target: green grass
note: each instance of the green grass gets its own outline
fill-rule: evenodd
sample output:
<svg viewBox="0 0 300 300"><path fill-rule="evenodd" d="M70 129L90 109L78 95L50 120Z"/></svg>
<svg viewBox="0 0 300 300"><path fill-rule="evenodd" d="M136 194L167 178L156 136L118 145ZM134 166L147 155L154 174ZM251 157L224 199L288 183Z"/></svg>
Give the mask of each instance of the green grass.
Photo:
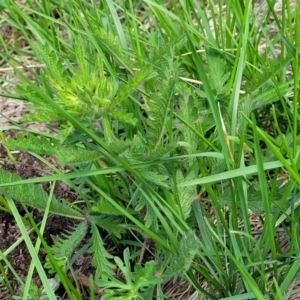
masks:
<svg viewBox="0 0 300 300"><path fill-rule="evenodd" d="M82 299L88 294L90 299L96 299L95 285L102 289L101 299L158 299L179 298L178 294L170 295L168 288L172 282L183 280L192 288L183 299L288 299L291 285L299 276L299 149L299 27L300 5L294 7L284 0L281 16L274 9L274 1L263 1L259 16L251 1L169 1L111 1L28 1L23 5L7 0L1 2L1 23L16 27L16 39L22 37L28 46L22 49L1 41L1 60L13 66L19 84L13 89L4 91L2 96L22 99L37 112L23 117L19 123L4 127L3 131L17 126L25 134L14 139L2 139L10 158L13 150L27 151L52 169L52 175L24 180L16 175L0 169L1 209L14 217L23 236L11 247L0 251L0 282L16 299L20 299L10 281L18 282L23 299L40 299L43 295L53 300L60 296L64 299ZM47 216L54 214L78 221L73 229L57 236L50 245L43 238ZM84 252L91 253L93 268L86 291L69 275L77 258ZM9 260L9 253L24 241L32 258L27 281L22 280ZM77 192L80 202L72 204L52 194L57 181L63 181ZM44 122L59 134L40 133L28 130L21 125L31 121ZM45 159L45 155L55 156L60 164L72 170L65 175ZM284 254L276 237L280 229L289 238L289 249ZM32 207L45 211L43 222L37 224L30 213ZM261 220L261 233L257 237L250 216L250 210ZM49 195L39 186L40 182L52 182L52 189ZM33 286L31 279L36 269L42 286ZM37 256L42 246L47 254L47 262L41 262ZM114 256L107 246L109 239L119 251ZM28 212L26 219L19 214L17 202ZM25 61L34 61L43 67L32 69ZM35 80L30 79L15 66L22 66ZM36 231L38 238L35 243L28 234ZM116 276L116 271L124 275L121 281ZM57 295L59 285L65 293ZM275 34L270 34L270 27L275 28Z"/></svg>

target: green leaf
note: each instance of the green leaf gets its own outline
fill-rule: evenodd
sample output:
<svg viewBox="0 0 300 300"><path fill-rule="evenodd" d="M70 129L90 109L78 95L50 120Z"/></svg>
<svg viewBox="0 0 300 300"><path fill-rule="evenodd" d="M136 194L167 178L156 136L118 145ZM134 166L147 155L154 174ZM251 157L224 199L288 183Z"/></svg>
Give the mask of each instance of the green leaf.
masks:
<svg viewBox="0 0 300 300"><path fill-rule="evenodd" d="M230 73L226 73L226 61L222 58L221 58L219 53L214 50L210 48L206 48L206 56L208 65L207 70L211 85L216 90L217 94L221 94L225 92L227 88L226 83L230 75Z"/></svg>
<svg viewBox="0 0 300 300"><path fill-rule="evenodd" d="M287 55L286 57L281 56L276 59L277 60L268 59L259 72L257 70L257 74L254 75L252 80L247 82L245 89L247 93L252 93L260 88L269 80L281 70L290 63L292 57L291 55Z"/></svg>
<svg viewBox="0 0 300 300"><path fill-rule="evenodd" d="M194 186L179 186L178 189L178 198L180 202L181 208L181 209L185 220L189 216L191 209L192 204L195 199L196 195L196 187ZM195 176L194 172L189 173L189 174L185 179L184 177L181 170L179 168L176 173L176 182L180 183L185 181L186 180L191 180L195 178Z"/></svg>
<svg viewBox="0 0 300 300"><path fill-rule="evenodd" d="M0 10L3 10L8 8L8 7L5 0L1 0L0 3Z"/></svg>
<svg viewBox="0 0 300 300"><path fill-rule="evenodd" d="M115 265L108 260L114 257L105 250L104 244L97 227L93 223L91 229L92 235L91 239L90 237L90 243L93 245L89 248L88 252L93 254L92 263L96 270L95 273L95 277L96 279L103 278L107 278L107 276L111 276L115 273L114 272Z"/></svg>
<svg viewBox="0 0 300 300"><path fill-rule="evenodd" d="M85 236L87 232L88 227L88 223L86 221L82 221L84 222L81 222L75 227L71 230L69 230L63 233L59 236L51 236L53 240L54 243L52 247L54 257L59 258L57 259L64 257L70 258L72 254L75 250L78 245Z"/></svg>
<svg viewBox="0 0 300 300"><path fill-rule="evenodd" d="M191 90L184 85L180 85L181 89L182 96L179 101L180 110L178 111L178 115L182 118L187 125L183 124L180 128L181 133L182 131L182 137L185 142L189 143L193 147L187 149L187 153L194 153L193 149L196 150L199 143L199 139L197 135L189 127L193 128L197 132L198 130L197 125L199 117L199 108L200 103L195 104L194 100L191 96ZM190 160L191 164L194 160Z"/></svg>
<svg viewBox="0 0 300 300"><path fill-rule="evenodd" d="M261 192L258 189L258 191L253 187L249 187L248 192L247 190L248 196L248 207L255 215L259 215L264 211L264 207L263 205ZM230 208L231 208L232 204L232 202L229 189L225 189L218 197L218 202L222 208L226 206ZM279 192L274 195L270 201L271 201L273 208L276 202L278 206L279 205L282 197L282 193ZM236 198L236 202L238 207L241 207L239 195L237 193Z"/></svg>
<svg viewBox="0 0 300 300"><path fill-rule="evenodd" d="M133 125L136 125L138 121L136 118L134 118L132 113L126 113L122 111L115 110L114 112L113 110L108 113L115 118L115 119L120 121L126 123Z"/></svg>
<svg viewBox="0 0 300 300"><path fill-rule="evenodd" d="M155 184L155 185L162 186L168 188L169 186L169 184L165 182L169 177L168 175L160 174L159 172L147 170L141 169L141 173L143 174L143 178L148 181Z"/></svg>
<svg viewBox="0 0 300 300"><path fill-rule="evenodd" d="M59 85L69 81L68 78L64 72L63 65L63 63L59 58L54 51L49 48L48 44L44 44L44 45L40 44L36 44L35 46L36 50L43 59L47 66L48 70L51 74L51 78L49 78L54 85L58 84Z"/></svg>
<svg viewBox="0 0 300 300"><path fill-rule="evenodd" d="M173 254L168 267L164 273L165 278L173 278L174 282L178 277L183 277L185 273L189 270L195 256L199 250L200 246L200 243L198 238L192 230L189 230L185 235L181 237L178 251L174 254ZM163 260L161 263L165 263Z"/></svg>
<svg viewBox="0 0 300 300"><path fill-rule="evenodd" d="M102 28L100 28L100 29L96 31L96 37L100 43L102 47L115 57L128 71L132 73L133 67L134 67L131 61L124 56L117 37L113 35L114 34Z"/></svg>
<svg viewBox="0 0 300 300"><path fill-rule="evenodd" d="M16 139L7 139L7 146L17 150L29 152L33 152L37 154L46 155L52 155L57 158L59 163L64 165L69 164L78 164L93 161L100 158L102 156L99 152L76 148L75 147L62 145L57 141L53 139L51 142L46 138L42 136L36 138L33 134L29 134L25 137L21 135L17 135Z"/></svg>
<svg viewBox="0 0 300 300"><path fill-rule="evenodd" d="M288 82L281 83L276 86L276 87L272 85L264 87L264 89L258 90L254 97L251 95L254 93L249 94L249 98L251 99L251 110L259 109L263 106L273 103L280 100L280 95L288 97L288 96L293 94L293 89L292 91L293 86L291 82L287 81Z"/></svg>
<svg viewBox="0 0 300 300"><path fill-rule="evenodd" d="M59 265L65 268L72 255L76 248L85 236L87 232L88 226L87 222L84 221L79 223L72 231L69 230L65 233L63 233L59 236L52 236L54 244L51 248L53 253L54 258L56 259ZM52 267L52 265L48 260L44 267L48 268L50 273L55 273L55 271Z"/></svg>
<svg viewBox="0 0 300 300"><path fill-rule="evenodd" d="M150 286L153 286L158 284L162 282L162 279L152 275L156 274L155 273L156 269L156 263L153 261L147 261L143 268L141 265L137 264L135 266L135 286L139 289Z"/></svg>
<svg viewBox="0 0 300 300"><path fill-rule="evenodd" d="M132 94L132 92L136 90L143 82L152 78L157 75L148 67L144 69L144 70L136 72L134 76L128 80L128 82L120 87L116 96L111 102L109 106L110 109L114 108L115 106L119 104L125 99Z"/></svg>
<svg viewBox="0 0 300 300"><path fill-rule="evenodd" d="M170 78L167 80L163 80L158 89L160 91L151 95L151 99L149 102L149 106L150 108L148 112L148 128L146 138L148 141L148 146L151 151L155 152L160 145L162 139L165 132L165 126L169 115L169 111L175 100L174 99L175 80L170 73Z"/></svg>
<svg viewBox="0 0 300 300"><path fill-rule="evenodd" d="M0 169L0 183L10 183L11 181L12 185L7 187L0 187L0 193L1 193L27 205L40 210L45 210L49 196L43 189L41 186L32 184L17 185L13 185L13 182L22 180L20 176L8 172ZM70 207L65 200L57 200L53 195L51 202L49 211L54 214L76 219L83 218L83 214L76 210Z"/></svg>
<svg viewBox="0 0 300 300"><path fill-rule="evenodd" d="M40 121L44 122L48 121L57 120L61 119L61 118L57 112L53 110L53 108L48 105L43 99L43 98L34 91L32 87L28 86L25 88L26 87L17 86L16 91L20 96L26 100L27 107L36 109L38 113L23 116L22 120L25 121L36 121L40 122Z"/></svg>
<svg viewBox="0 0 300 300"><path fill-rule="evenodd" d="M140 212L144 210L145 214L143 219L145 223L143 224L148 228L150 228L150 226L153 226L155 230L158 230L158 223L157 216L155 212L151 206L146 199L142 196L139 199L138 197L137 203L135 209L136 212Z"/></svg>
<svg viewBox="0 0 300 300"><path fill-rule="evenodd" d="M88 52L87 48L87 44L82 38L78 37L77 38L74 44L74 47L76 58L79 68L81 72L81 78L82 82L87 83L91 80L89 74L91 74L90 63L87 61L91 58L91 53Z"/></svg>
<svg viewBox="0 0 300 300"><path fill-rule="evenodd" d="M105 230L112 236L114 236L118 238L121 238L121 234L124 230L124 226L122 223L123 219L122 218L118 218L115 216L106 216L102 214L100 215L91 214L90 216L89 214L89 221L93 223L99 227Z"/></svg>
<svg viewBox="0 0 300 300"><path fill-rule="evenodd" d="M146 293L150 289L156 285L162 283L162 278L159 278L154 275L156 270L154 261L147 261L144 267L135 263L134 272L131 271L131 264L129 258L130 254L128 248L126 248L123 253L124 259L124 263L119 257L115 257L115 261L118 266L120 270L123 274L125 279L125 283L120 281L115 278L111 277L110 280L96 280L97 285L105 289L106 294L102 299L126 299L131 300L140 298L142 294Z"/></svg>

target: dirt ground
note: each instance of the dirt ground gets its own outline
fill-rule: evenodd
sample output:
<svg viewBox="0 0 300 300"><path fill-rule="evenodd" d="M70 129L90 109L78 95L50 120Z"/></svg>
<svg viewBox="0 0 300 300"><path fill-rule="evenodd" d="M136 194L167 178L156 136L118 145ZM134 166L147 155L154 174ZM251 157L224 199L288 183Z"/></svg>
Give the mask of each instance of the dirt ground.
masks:
<svg viewBox="0 0 300 300"><path fill-rule="evenodd" d="M40 161L27 153L20 152L12 153L16 161L16 165L8 159L6 151L0 142L0 167L10 172L17 174L24 179L36 177L44 176L50 172ZM0 204L0 248L3 252L16 242L20 235L19 230L12 215L3 210L4 206ZM22 243L11 252L9 254L7 258L22 279L26 279L31 259L26 247L25 243ZM52 243L51 235L57 236L69 229L73 228L75 224L74 220L58 216L51 216L47 221L44 237L47 242L50 246ZM77 196L65 183L58 183L55 189L55 196L59 199L66 199L71 202L77 200ZM90 260L89 254L86 257L82 257L78 260L79 264L74 263L78 277L84 278L89 275L91 269L90 265L85 264ZM35 222L41 221L44 213L37 210L32 210L31 212ZM11 297L7 291L0 289L0 299L11 299ZM20 212L24 219L29 221L25 211L24 210L21 205L17 204ZM6 136L14 137L17 132L11 130L6 132ZM12 284L15 292L18 292L18 284L12 279ZM45 261L45 253L42 249L39 254L40 254L41 261ZM49 191L49 187L46 183L42 185L46 191ZM54 158L48 158L48 160L55 164ZM39 284L38 276L35 276L35 282ZM36 235L31 235L32 240L36 239ZM89 272L84 276L85 271Z"/></svg>

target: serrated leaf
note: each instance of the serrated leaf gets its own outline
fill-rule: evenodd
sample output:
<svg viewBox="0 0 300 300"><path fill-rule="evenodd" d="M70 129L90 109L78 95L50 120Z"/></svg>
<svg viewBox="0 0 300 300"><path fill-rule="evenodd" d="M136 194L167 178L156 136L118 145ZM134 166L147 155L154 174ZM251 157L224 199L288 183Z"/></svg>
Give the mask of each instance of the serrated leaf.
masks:
<svg viewBox="0 0 300 300"><path fill-rule="evenodd" d="M0 169L0 183L12 183L12 185L8 187L0 187L0 193L9 196L18 201L23 203L28 206L41 210L45 210L47 205L48 199L48 195L41 186L32 184L17 185L13 185L13 182L20 181L22 180L20 176L8 172ZM83 216L80 212L70 207L64 199L60 201L53 196L51 200L50 209L50 213L76 219Z"/></svg>
<svg viewBox="0 0 300 300"><path fill-rule="evenodd" d="M178 277L182 277L190 268L195 256L200 248L200 243L198 238L192 230L189 230L185 235L181 237L178 251L172 257L169 265L164 274L165 277L169 278L173 278L174 282Z"/></svg>
<svg viewBox="0 0 300 300"><path fill-rule="evenodd" d="M134 137L134 138L131 142L131 144L127 152L125 154L124 152L124 157L132 164L141 162L143 160L143 156L148 150L147 146L146 141L144 138L141 134L142 133L137 133Z"/></svg>
<svg viewBox="0 0 300 300"><path fill-rule="evenodd" d="M41 111L34 113L27 114L23 116L22 115L21 122L43 122L43 123L52 121L56 120L55 121L61 120L63 118L59 118L57 114L52 110L53 113L49 113L45 111Z"/></svg>
<svg viewBox="0 0 300 300"><path fill-rule="evenodd" d="M195 104L194 100L191 96L191 92L187 87L183 86L181 86L182 88L182 92L181 90L182 95L181 99L179 101L179 105L180 109L178 113L178 114L190 127L195 129L196 131L198 130L197 126L197 122L199 117L198 109L199 107L199 103ZM180 129L182 133L185 142L189 143L192 147L196 150L199 143L199 139L195 133L189 128L184 124L183 123ZM187 149L188 154L189 153L193 153L192 149Z"/></svg>
<svg viewBox="0 0 300 300"><path fill-rule="evenodd" d="M158 174L160 173L148 170L143 169L140 171L144 179L150 182L156 184L154 185L162 186L167 188L169 187L168 183L164 182L170 177L168 175Z"/></svg>
<svg viewBox="0 0 300 300"><path fill-rule="evenodd" d="M286 66L289 64L292 58L292 55L286 55L285 57L281 56L276 59L277 60L268 59L264 65L262 66L261 71L254 75L252 80L247 82L245 89L247 93L252 93L260 88L276 74Z"/></svg>
<svg viewBox="0 0 300 300"><path fill-rule="evenodd" d="M97 160L103 156L100 153L96 151L92 151L78 148L70 147L62 147L58 149L57 149L53 155L57 158L59 163L63 165L70 164L79 164Z"/></svg>
<svg viewBox="0 0 300 300"><path fill-rule="evenodd" d="M148 228L150 228L152 225L155 230L158 230L158 223L157 216L153 209L146 199L143 197L142 197L138 199L135 209L135 211L139 212L143 210L144 211L145 211L144 221L145 223L144 225Z"/></svg>
<svg viewBox="0 0 300 300"><path fill-rule="evenodd" d="M51 81L54 82L61 84L65 82L69 82L67 77L64 73L63 64L58 57L54 51L55 50L51 50L47 44L36 44L35 47L39 54L43 59L46 64L49 71L51 75Z"/></svg>
<svg viewBox="0 0 300 300"><path fill-rule="evenodd" d="M145 68L145 70L140 71L136 72L134 76L128 80L128 82L120 87L116 96L111 102L109 106L110 110L111 109L122 102L125 99L132 94L132 92L136 90L139 86L140 85L147 80L156 76L154 72L150 69L149 68Z"/></svg>
<svg viewBox="0 0 300 300"><path fill-rule="evenodd" d="M248 208L256 215L260 215L264 210L261 193L260 191L256 191L254 188L250 187L248 190ZM230 198L230 193L229 189L225 189L225 190L218 198L218 202L222 208L226 206L230 208L231 208L232 202ZM274 202L278 202L279 203L281 198L281 194L277 193L272 199L272 206L274 206ZM236 202L238 206L239 208L240 206L240 200L238 194L237 197Z"/></svg>
<svg viewBox="0 0 300 300"><path fill-rule="evenodd" d="M281 83L276 86L276 88L272 85L268 86L260 91L258 91L256 96L253 98L251 93L251 99L252 103L251 108L253 110L261 108L263 106L276 102L280 100L280 95L283 96L293 95L293 86L290 81L282 83Z"/></svg>
<svg viewBox="0 0 300 300"><path fill-rule="evenodd" d="M18 134L15 139L7 139L6 144L7 142L7 146L13 149L28 152L28 151L40 154L53 154L54 151L55 153L55 148L59 147L59 142L54 140L52 143L46 138L44 136L40 136L40 138L35 137L32 133L28 133L27 137Z"/></svg>
<svg viewBox="0 0 300 300"><path fill-rule="evenodd" d="M96 270L95 273L95 277L96 279L103 278L108 278L106 277L111 276L115 273L114 272L115 265L108 260L114 257L105 250L104 244L97 227L95 226L97 225L92 224L91 230L92 236L90 239L91 244L92 244L88 251L88 252L93 254L92 263Z"/></svg>
<svg viewBox="0 0 300 300"><path fill-rule="evenodd" d="M96 37L100 43L103 48L105 49L117 59L128 71L132 72L133 66L132 62L128 59L126 59L122 53L122 48L121 50L120 44L117 37L113 35L114 34L102 28L100 28L100 29L96 31Z"/></svg>
<svg viewBox="0 0 300 300"><path fill-rule="evenodd" d="M87 222L80 222L73 230L62 233L60 236L52 236L53 241L54 243L51 248L53 253L54 258L58 261L59 265L65 268L67 264L76 248L85 236L87 232L88 226ZM54 273L55 271L51 265L50 261L46 261L45 267L48 268L50 273Z"/></svg>
<svg viewBox="0 0 300 300"><path fill-rule="evenodd" d="M146 161L151 161L158 160L164 157L168 157L170 156L169 154L172 150L176 148L177 144L177 142L172 142L166 145L159 145L156 149L155 151L151 151L151 150L143 155L143 160Z"/></svg>
<svg viewBox="0 0 300 300"><path fill-rule="evenodd" d="M41 116L44 116L46 121L49 120L56 120L58 119L58 115L55 111L54 112L52 107L51 107L46 103L45 102L42 97L35 92L32 87L27 86L25 89L25 87L17 86L15 90L19 95L27 101L26 104L29 108L33 108L38 110L38 114L41 114ZM39 116L36 116L37 120L39 120ZM34 116L32 116L32 117L34 121ZM26 116L22 117L25 118Z"/></svg>
<svg viewBox="0 0 300 300"><path fill-rule="evenodd" d="M168 117L170 108L174 101L175 101L173 95L175 87L175 82L176 82L174 78L171 77L167 80L163 80L158 89L159 92L155 93L156 94L151 95L151 99L149 102L149 106L150 108L148 112L148 128L146 138L148 141L149 149L154 152L159 146L165 132L165 127Z"/></svg>
<svg viewBox="0 0 300 300"><path fill-rule="evenodd" d="M136 125L138 121L136 118L134 118L132 113L126 113L122 111L114 110L116 111L110 111L109 114L119 121L127 123L132 125Z"/></svg>
<svg viewBox="0 0 300 300"><path fill-rule="evenodd" d="M184 218L186 220L189 215L191 210L191 206L195 199L196 195L196 186L190 186L184 187L180 186L176 189L178 189L178 198L180 202L181 208ZM189 174L185 179L184 177L181 170L178 169L176 173L176 181L179 183L183 182L186 180L188 181L196 178L193 172L189 173Z"/></svg>
<svg viewBox="0 0 300 300"><path fill-rule="evenodd" d="M54 257L58 258L63 257L65 257L70 258L72 254L75 250L78 245L85 236L87 232L88 227L88 223L84 221L82 222L81 222L75 227L71 230L69 230L63 233L59 236L53 236L52 234L52 238L54 243L52 247Z"/></svg>
<svg viewBox="0 0 300 300"><path fill-rule="evenodd" d="M90 80L89 75L89 73L92 73L89 67L90 65L88 62L89 57L91 57L91 55L87 50L87 46L85 42L82 38L77 38L74 44L75 56L76 54L76 60L78 64L79 68L81 72L81 76L82 82L86 83Z"/></svg>
<svg viewBox="0 0 300 300"><path fill-rule="evenodd" d="M216 91L218 95L219 94L224 93L226 90L226 83L230 75L230 73L226 73L226 61L222 58L221 58L219 53L211 49L207 49L206 51L206 55L208 66L207 70L209 79L212 86Z"/></svg>
<svg viewBox="0 0 300 300"><path fill-rule="evenodd" d="M100 158L102 156L99 152L80 149L74 147L61 145L58 141L54 140L50 142L47 138L41 136L38 138L33 135L29 133L26 138L21 135L17 135L16 139L8 139L6 143L8 147L21 151L32 152L43 155L53 155L58 159L59 163L64 165L69 164L77 164L86 162L93 161Z"/></svg>
<svg viewBox="0 0 300 300"><path fill-rule="evenodd" d="M89 217L90 222L94 223L94 224L108 232L111 236L116 236L117 238L121 238L121 234L124 229L123 220L122 218L118 218L115 216L106 216L102 214L101 215L97 215L91 214Z"/></svg>

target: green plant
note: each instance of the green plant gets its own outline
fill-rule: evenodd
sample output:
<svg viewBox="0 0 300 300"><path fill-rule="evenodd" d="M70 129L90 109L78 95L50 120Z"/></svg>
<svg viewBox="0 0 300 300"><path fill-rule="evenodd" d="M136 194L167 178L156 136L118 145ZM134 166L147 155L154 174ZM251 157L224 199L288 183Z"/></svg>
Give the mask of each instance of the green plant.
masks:
<svg viewBox="0 0 300 300"><path fill-rule="evenodd" d="M36 266L49 298L54 294L47 282L47 272L63 285L70 299L82 299L82 292L67 276L78 256L86 251L92 256L93 273L89 283L90 298L94 297L93 283L104 289L103 299L147 299L167 297L166 284L183 278L202 299L234 299L239 296L248 299L283 299L290 283L297 277L298 222L299 152L297 147L299 124L298 109L299 41L292 42L291 35L300 33L298 23L292 24L300 8L288 9L288 1L283 1L283 21L278 20L272 2L265 3L268 9L262 20L257 20L250 1L207 2L171 0L172 9L161 1L117 1L85 2L74 0L67 6L62 1L27 2L32 4L28 15L10 0L6 4L10 11L7 20L21 31L32 50L30 54L45 65L44 69L33 72L34 82L15 68L19 81L15 95L37 111L20 122L44 121L56 134L30 132L4 141L6 149L27 151L49 166L53 173L45 177L22 180L16 175L0 170L0 190L3 203L18 221L25 239L27 231L13 201L18 201L29 214L27 206L46 211L45 221L49 213L76 220L78 224L58 237L53 237L53 245L48 245L43 237L44 227L29 220L48 256L43 269L37 257L39 247L26 238L26 244L33 258L32 271ZM37 183L63 181L78 194L81 202L73 203L47 194ZM273 237L285 218L292 223L283 228L290 239L289 253L283 254L279 244ZM265 213L261 220L261 235L254 239L253 226L249 218L249 209L257 215ZM64 173L45 159L45 155L54 156L60 164L69 168L70 172ZM272 39L268 37L266 27L273 17L279 32ZM272 51L280 36L282 43L281 57ZM258 48L262 38L266 38L266 52L260 56ZM106 242L113 244L123 256L111 254ZM2 57L13 60L12 48L5 46L9 51ZM276 180L285 173L290 177L287 183ZM145 9L140 18L135 16L140 6ZM121 271L126 280L116 278L117 271ZM291 66L292 74L286 76L286 69ZM30 293L27 282L23 295ZM290 26L283 25L286 17ZM23 29L23 22L28 28L28 32ZM68 38L62 40L62 31Z"/></svg>
<svg viewBox="0 0 300 300"><path fill-rule="evenodd" d="M152 297L153 293L153 287L162 282L162 279L154 276L155 270L155 261L150 261L146 262L145 266L143 267L136 263L134 272L131 271L130 256L129 250L127 247L124 251L124 262L118 257L114 258L115 262L124 276L126 281L125 283L119 281L113 277L109 278L109 280L97 280L96 282L100 287L104 288L106 295L101 298L105 299L145 299Z"/></svg>

